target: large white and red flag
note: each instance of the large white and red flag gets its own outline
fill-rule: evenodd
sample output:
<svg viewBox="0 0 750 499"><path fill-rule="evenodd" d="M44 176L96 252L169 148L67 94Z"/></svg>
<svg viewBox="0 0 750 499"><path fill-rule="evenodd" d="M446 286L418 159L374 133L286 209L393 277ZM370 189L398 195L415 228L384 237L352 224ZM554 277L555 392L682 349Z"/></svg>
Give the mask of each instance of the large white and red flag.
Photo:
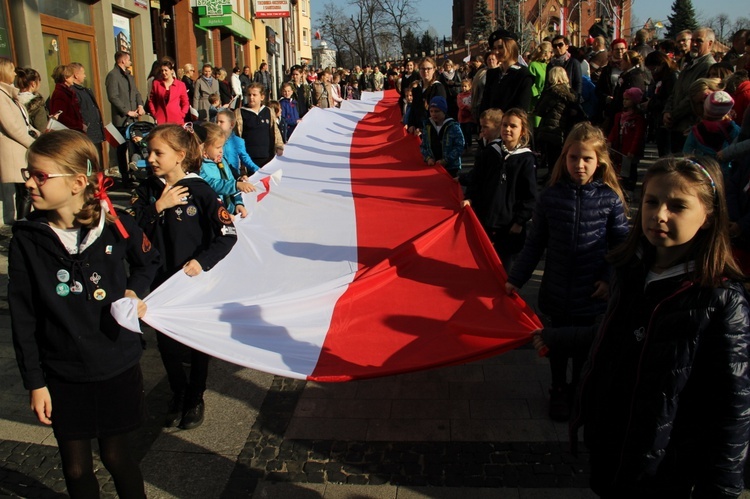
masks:
<svg viewBox="0 0 750 499"><path fill-rule="evenodd" d="M510 350L529 341L531 331L540 327L539 320L520 298L504 293L505 272L471 209L461 209L461 188L442 168L425 166L418 149L418 139L404 133L396 93L377 93L362 101L346 101L342 109L313 109L298 126L284 152L253 177L261 193L244 197L250 213L246 219L235 219L239 241L227 257L209 271L192 278L179 272L147 297L146 323L190 346L230 362L287 377L325 381L343 381L395 374L471 361Z"/></svg>

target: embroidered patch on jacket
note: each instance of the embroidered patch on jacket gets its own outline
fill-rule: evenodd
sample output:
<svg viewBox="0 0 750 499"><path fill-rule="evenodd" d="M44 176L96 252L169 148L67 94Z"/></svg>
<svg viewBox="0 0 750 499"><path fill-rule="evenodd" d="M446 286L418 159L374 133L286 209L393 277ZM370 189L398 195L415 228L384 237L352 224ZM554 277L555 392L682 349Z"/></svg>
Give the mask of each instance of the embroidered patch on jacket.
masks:
<svg viewBox="0 0 750 499"><path fill-rule="evenodd" d="M225 225L230 225L232 222L232 218L230 214L226 209L225 207L221 206L218 211L218 217L221 223Z"/></svg>
<svg viewBox="0 0 750 499"><path fill-rule="evenodd" d="M149 239L144 232L142 240L142 249L143 253L147 253L151 251L152 247L151 241Z"/></svg>

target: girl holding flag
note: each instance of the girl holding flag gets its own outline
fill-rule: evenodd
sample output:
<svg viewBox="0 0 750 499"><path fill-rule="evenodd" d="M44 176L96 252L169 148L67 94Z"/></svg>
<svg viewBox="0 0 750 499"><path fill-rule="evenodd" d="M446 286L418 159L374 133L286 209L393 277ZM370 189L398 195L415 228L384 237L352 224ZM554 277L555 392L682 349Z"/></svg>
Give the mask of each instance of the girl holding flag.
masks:
<svg viewBox="0 0 750 499"><path fill-rule="evenodd" d="M40 422L52 426L59 447L68 494L72 497L99 497L99 484L93 470L91 440L97 438L102 462L112 475L119 498L145 498L143 479L137 461L130 453L127 434L141 425L145 418L143 379L139 364L142 348L141 337L120 327L110 315L110 304L123 297L137 298L146 292L157 270L160 256L129 215L117 219L106 191L113 183L99 171L97 149L85 135L71 130L45 133L29 147L28 167L21 170L35 210L27 219L15 223L9 252L9 299L14 347L24 386L30 393L30 407ZM137 299L138 317L145 315L146 305Z"/></svg>

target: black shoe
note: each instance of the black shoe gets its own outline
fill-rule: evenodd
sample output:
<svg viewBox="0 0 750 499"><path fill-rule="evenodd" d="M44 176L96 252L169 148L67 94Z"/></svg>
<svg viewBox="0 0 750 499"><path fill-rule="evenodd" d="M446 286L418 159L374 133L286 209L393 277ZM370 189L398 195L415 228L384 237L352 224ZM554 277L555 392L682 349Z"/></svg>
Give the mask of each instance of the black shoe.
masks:
<svg viewBox="0 0 750 499"><path fill-rule="evenodd" d="M198 404L184 411L181 422L179 426L182 429L189 430L198 427L203 423L204 417L205 405L202 399Z"/></svg>
<svg viewBox="0 0 750 499"><path fill-rule="evenodd" d="M167 414L166 414L163 426L168 428L171 427L175 427L179 425L182 418L184 397L182 394L174 394L169 402Z"/></svg>

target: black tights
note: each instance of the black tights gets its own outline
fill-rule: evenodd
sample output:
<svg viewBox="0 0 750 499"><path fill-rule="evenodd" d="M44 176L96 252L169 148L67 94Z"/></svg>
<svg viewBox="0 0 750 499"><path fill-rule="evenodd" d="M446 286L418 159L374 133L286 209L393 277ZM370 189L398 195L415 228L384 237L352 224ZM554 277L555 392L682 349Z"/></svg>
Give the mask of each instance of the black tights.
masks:
<svg viewBox="0 0 750 499"><path fill-rule="evenodd" d="M102 462L113 478L118 495L122 499L142 499L146 497L145 492L143 478L138 464L131 454L126 433L115 436L100 438L98 440ZM81 440L59 441L59 448L62 461L64 475L69 495L72 499L85 498L99 498L99 483L94 473L91 440Z"/></svg>

